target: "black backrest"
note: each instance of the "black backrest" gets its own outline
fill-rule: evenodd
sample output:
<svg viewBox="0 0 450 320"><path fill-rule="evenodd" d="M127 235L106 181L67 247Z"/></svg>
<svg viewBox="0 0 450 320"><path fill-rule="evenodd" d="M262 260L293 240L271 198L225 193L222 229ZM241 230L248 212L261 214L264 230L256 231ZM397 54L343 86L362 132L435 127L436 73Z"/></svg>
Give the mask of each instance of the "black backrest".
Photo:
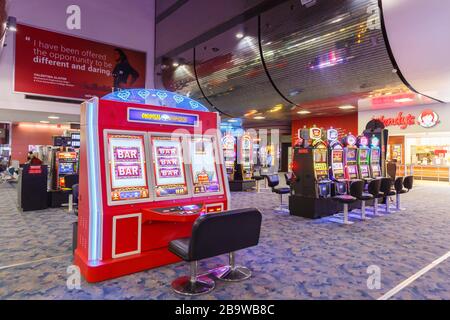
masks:
<svg viewBox="0 0 450 320"><path fill-rule="evenodd" d="M65 188L70 188L74 187L72 186L79 183L79 175L77 174L71 174L73 175L68 175L64 176L64 180Z"/></svg>
<svg viewBox="0 0 450 320"><path fill-rule="evenodd" d="M356 198L358 198L362 197L362 194L364 190L364 181L362 180L355 180L351 182L350 187L350 195Z"/></svg>
<svg viewBox="0 0 450 320"><path fill-rule="evenodd" d="M394 186L394 187L396 191L400 191L404 189L403 188L404 177L398 177L395 179Z"/></svg>
<svg viewBox="0 0 450 320"><path fill-rule="evenodd" d="M189 258L193 261L215 256L236 251L257 245L259 241L262 217L261 212L257 209L245 209L233 210L222 213L207 214L202 216L197 219L193 226L189 250Z"/></svg>
<svg viewBox="0 0 450 320"><path fill-rule="evenodd" d="M368 193L374 196L377 196L380 192L381 183L381 179L375 179L371 181L370 181L368 185Z"/></svg>
<svg viewBox="0 0 450 320"><path fill-rule="evenodd" d="M381 182L380 191L381 192L385 194L386 194L391 190L392 184L392 179L387 177L383 177L385 178L381 178Z"/></svg>
<svg viewBox="0 0 450 320"><path fill-rule="evenodd" d="M274 188L279 185L279 178L278 174L273 174L275 175L267 175L266 177L268 182L268 186L272 188Z"/></svg>
<svg viewBox="0 0 450 320"><path fill-rule="evenodd" d="M79 184L76 184L72 186L73 202L74 203L78 203L79 189Z"/></svg>
<svg viewBox="0 0 450 320"><path fill-rule="evenodd" d="M286 185L290 186L291 185L292 173L288 173L290 172L284 174L284 176L286 181Z"/></svg>
<svg viewBox="0 0 450 320"><path fill-rule="evenodd" d="M413 184L414 178L413 176L406 176L404 179L403 184L406 189L411 190L413 188Z"/></svg>

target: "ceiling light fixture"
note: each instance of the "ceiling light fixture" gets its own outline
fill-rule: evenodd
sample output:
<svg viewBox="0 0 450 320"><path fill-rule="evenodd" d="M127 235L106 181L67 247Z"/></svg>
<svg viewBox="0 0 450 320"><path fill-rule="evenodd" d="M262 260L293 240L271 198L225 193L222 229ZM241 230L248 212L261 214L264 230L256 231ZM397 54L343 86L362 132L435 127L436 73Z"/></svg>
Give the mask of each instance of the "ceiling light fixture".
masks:
<svg viewBox="0 0 450 320"><path fill-rule="evenodd" d="M273 113L276 112L280 111L283 107L283 104L279 104L277 105L270 110L269 112Z"/></svg>
<svg viewBox="0 0 450 320"><path fill-rule="evenodd" d="M236 35L237 40L238 39L240 39L244 38L244 34L242 32L238 32Z"/></svg>
<svg viewBox="0 0 450 320"><path fill-rule="evenodd" d="M177 62L173 62L172 66L176 68L180 66L181 65Z"/></svg>
<svg viewBox="0 0 450 320"><path fill-rule="evenodd" d="M252 110L243 115L246 117L252 116L253 115L257 113L259 111L255 110Z"/></svg>
<svg viewBox="0 0 450 320"><path fill-rule="evenodd" d="M301 115L311 114L311 112L306 110L303 110L296 112Z"/></svg>
<svg viewBox="0 0 450 320"><path fill-rule="evenodd" d="M339 109L344 110L348 110L355 109L355 106L351 105L343 105L345 106L340 106Z"/></svg>
<svg viewBox="0 0 450 320"><path fill-rule="evenodd" d="M49 116L48 119L50 119L57 120L61 118L58 116Z"/></svg>
<svg viewBox="0 0 450 320"><path fill-rule="evenodd" d="M51 121L43 120L39 122L42 124L49 124L50 122Z"/></svg>
<svg viewBox="0 0 450 320"><path fill-rule="evenodd" d="M255 116L254 119L257 120L262 120L266 118L263 116Z"/></svg>
<svg viewBox="0 0 450 320"><path fill-rule="evenodd" d="M403 103L415 101L413 99L409 98L401 98L399 99L395 99L394 102L399 103Z"/></svg>

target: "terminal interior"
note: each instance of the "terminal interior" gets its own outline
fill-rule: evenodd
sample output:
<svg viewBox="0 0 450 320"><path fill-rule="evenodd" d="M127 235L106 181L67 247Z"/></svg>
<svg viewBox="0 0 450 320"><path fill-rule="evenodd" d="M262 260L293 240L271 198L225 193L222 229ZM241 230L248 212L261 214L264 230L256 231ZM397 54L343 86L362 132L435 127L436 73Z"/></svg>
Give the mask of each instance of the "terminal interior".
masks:
<svg viewBox="0 0 450 320"><path fill-rule="evenodd" d="M33 3L17 0L0 0L0 71L0 131L0 300L450 300L450 66L445 63L450 45L446 32L450 27L450 5L439 1L337 0L279 0L225 1L129 0L126 13L120 0L43 0Z"/></svg>

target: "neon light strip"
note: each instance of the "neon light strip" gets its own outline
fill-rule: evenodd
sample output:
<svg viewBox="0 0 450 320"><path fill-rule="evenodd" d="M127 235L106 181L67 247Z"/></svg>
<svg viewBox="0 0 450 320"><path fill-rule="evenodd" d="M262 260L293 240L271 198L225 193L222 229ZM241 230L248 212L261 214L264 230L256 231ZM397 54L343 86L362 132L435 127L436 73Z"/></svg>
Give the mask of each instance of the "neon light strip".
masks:
<svg viewBox="0 0 450 320"><path fill-rule="evenodd" d="M101 258L101 250L102 218L102 206L99 171L100 173L100 162L98 150L99 143L98 138L98 116L97 112L98 100L87 102L87 119L86 123L87 129L87 150L88 172L89 194L90 221L89 226L89 249L88 258L90 262L97 263Z"/></svg>

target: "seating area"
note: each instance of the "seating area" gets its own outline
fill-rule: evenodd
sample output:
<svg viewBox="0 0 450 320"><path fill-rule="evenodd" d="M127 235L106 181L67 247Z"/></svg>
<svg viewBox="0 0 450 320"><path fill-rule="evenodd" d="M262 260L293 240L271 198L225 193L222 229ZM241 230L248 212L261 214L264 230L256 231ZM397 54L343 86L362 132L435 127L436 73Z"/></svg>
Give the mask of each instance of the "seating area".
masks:
<svg viewBox="0 0 450 320"><path fill-rule="evenodd" d="M185 261L190 263L190 275L181 277L177 279L172 283L172 287L175 292L185 295L197 295L211 292L215 287L215 279L229 282L242 281L248 279L251 275L251 271L244 267L236 265L235 254L237 251L258 245L260 234L262 218L261 212L256 209L242 209L225 212L219 215L204 215L197 219L193 226L191 237L173 240L169 245L169 251L173 253ZM199 276L198 265L199 261L205 259L215 257L226 253L229 257L229 265L212 270L210 270Z"/></svg>

